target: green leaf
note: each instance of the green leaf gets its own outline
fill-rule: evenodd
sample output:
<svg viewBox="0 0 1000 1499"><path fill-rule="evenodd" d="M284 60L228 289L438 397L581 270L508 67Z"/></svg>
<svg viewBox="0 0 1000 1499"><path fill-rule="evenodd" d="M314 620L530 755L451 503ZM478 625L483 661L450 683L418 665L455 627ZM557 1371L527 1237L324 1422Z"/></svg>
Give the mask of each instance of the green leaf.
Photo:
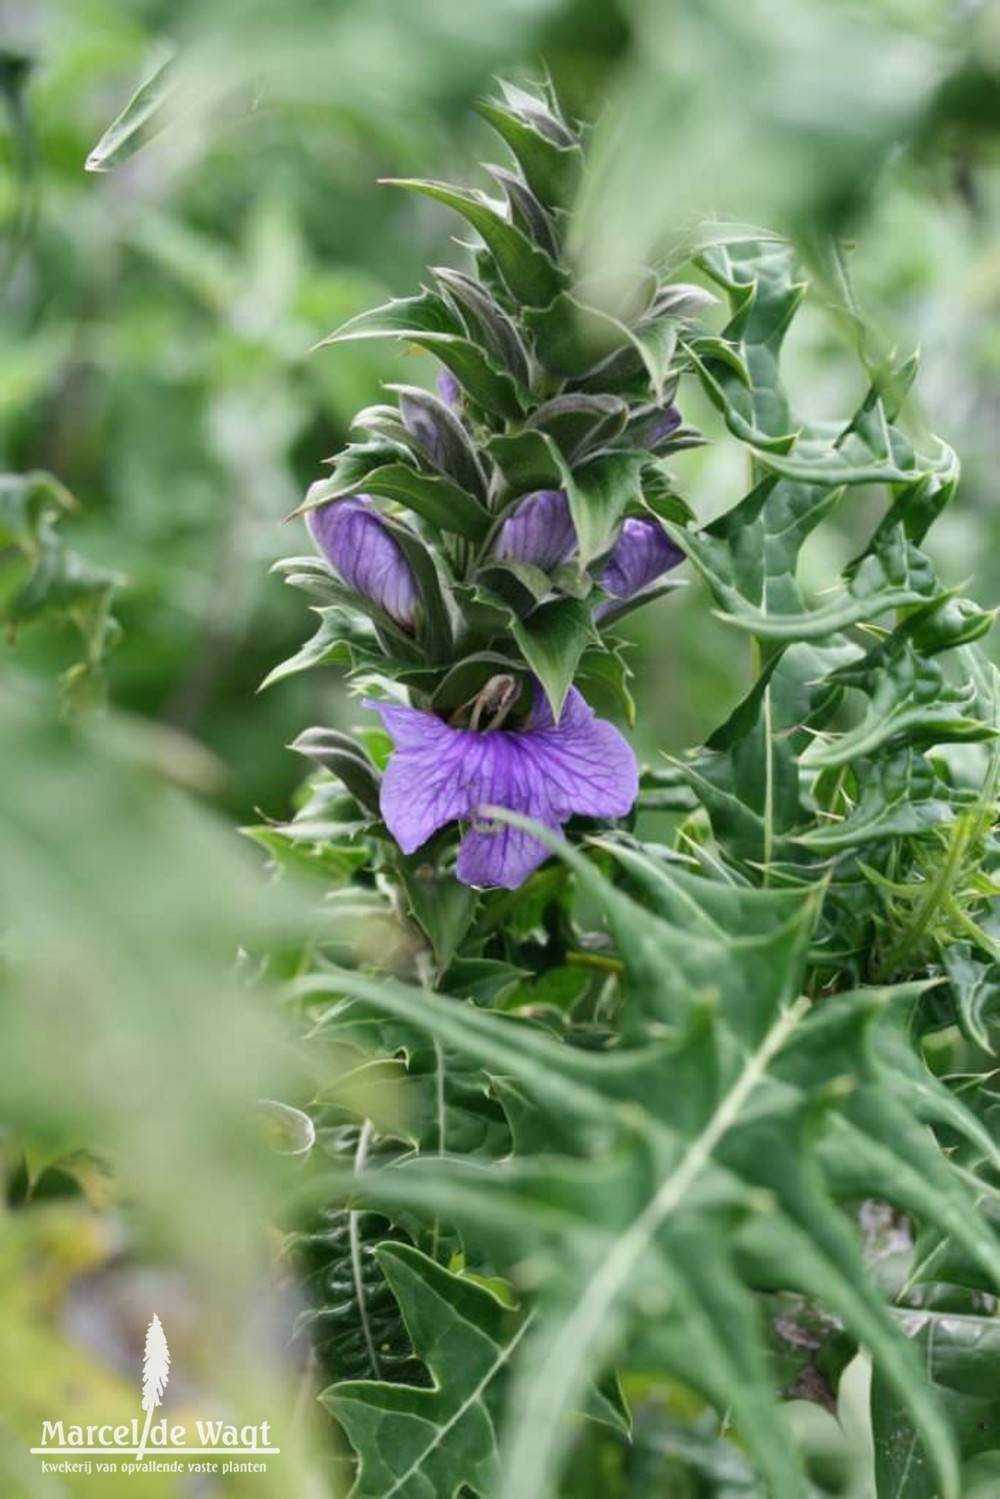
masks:
<svg viewBox="0 0 1000 1499"><path fill-rule="evenodd" d="M489 527L489 515L472 495L443 476L422 474L400 462L373 466L363 473L358 470L364 467L364 454L348 448L329 477L312 484L302 510L359 493L373 494L396 502L420 515L439 529L480 541Z"/></svg>
<svg viewBox="0 0 1000 1499"><path fill-rule="evenodd" d="M1000 1450L1000 1398L995 1394L1000 1374L1000 1321L994 1316L928 1311L901 1311L898 1318L905 1333L912 1340L948 1414L963 1460L986 1451ZM933 1499L938 1492L938 1481L923 1452L910 1415L877 1373L873 1381L871 1403L875 1450L876 1481L879 1499Z"/></svg>
<svg viewBox="0 0 1000 1499"><path fill-rule="evenodd" d="M339 778L362 807L377 815L379 811L380 775L359 741L337 730L317 727L303 731L290 746L295 752L307 757Z"/></svg>
<svg viewBox="0 0 1000 1499"><path fill-rule="evenodd" d="M490 439L487 446L491 455L496 461L504 480L508 499L513 500L533 490L561 485L564 472L564 465L559 451L545 434L528 428L512 434L498 434Z"/></svg>
<svg viewBox="0 0 1000 1499"><path fill-rule="evenodd" d="M546 1179L529 1165L514 1170L509 1190L493 1206L482 1198L496 1195L489 1177L480 1184L449 1167L450 1190L438 1173L435 1196L446 1213L480 1225L503 1223L519 1255L547 1226L591 1224L562 1263L569 1278L564 1292L558 1285L526 1349L513 1395L512 1440L500 1493L547 1494L566 1436L563 1416L585 1398L588 1371L603 1359L626 1304L655 1288L680 1323L670 1341L663 1325L655 1356L681 1377L732 1405L746 1439L783 1495L803 1493L796 1464L773 1412L760 1350L755 1351L747 1308L741 1308L742 1322L734 1318L723 1235L714 1254L704 1241L698 1254L688 1240L686 1195L707 1172L704 1187L722 1211L740 1200L710 1163L712 1145L752 1093L766 1058L793 1023L785 1020L764 1046L687 1148L671 1149L664 1159L665 1174L640 1213L635 1204L640 1159L561 1165L558 1198L547 1203ZM567 1102L578 1096L568 1076L561 1084L559 1074L567 1069L566 1049L540 1038L531 1047L550 1059L542 1068L542 1096ZM404 1172L380 1172L372 1185L403 1201ZM454 1019L487 1031L508 1028L494 1017L465 1015ZM522 1080L539 1075L528 1051L516 1071ZM648 1078L648 1087L663 1093L663 1056ZM594 1059L580 1057L572 1068L598 1079ZM607 1115L607 1104L596 1091L588 1112ZM391 992L382 985L381 996L364 986L374 1003L392 1002ZM418 1195L427 1190L417 1182L426 1172L408 1171ZM492 1066L499 1060L498 1047L490 1047ZM545 1213L531 1216L532 1199ZM364 982L352 979L347 987L360 990ZM657 1240L662 1229L668 1236L662 1248Z"/></svg>
<svg viewBox="0 0 1000 1499"><path fill-rule="evenodd" d="M555 260L559 257L559 244L555 219L531 190L519 173L495 164L485 164L485 170L501 188L507 205L507 216L527 237Z"/></svg>
<svg viewBox="0 0 1000 1499"><path fill-rule="evenodd" d="M561 291L547 306L525 309L524 322L533 334L536 355L547 371L563 379L580 378L597 369L608 356L630 346L632 341L625 325L602 309L589 306L567 291Z"/></svg>
<svg viewBox="0 0 1000 1499"><path fill-rule="evenodd" d="M765 434L772 443L794 429L786 397L780 385L779 362L783 341L793 317L804 297L808 286L795 275L796 254L791 244L757 238L717 245L705 251L699 260L706 273L729 293L733 316L723 332L723 338L739 346L748 377L746 416L751 426Z"/></svg>
<svg viewBox="0 0 1000 1499"><path fill-rule="evenodd" d="M562 599L541 605L524 619L515 619L511 626L514 637L524 657L541 684L557 722L583 652L596 638L590 607L585 601L570 599Z"/></svg>
<svg viewBox="0 0 1000 1499"><path fill-rule="evenodd" d="M434 1381L431 1388L368 1382L345 1382L326 1389L321 1398L343 1426L361 1461L350 1499L456 1499L464 1486L483 1499L495 1492L497 1454L495 1434L503 1376L529 1325L482 1284L444 1270L413 1247L385 1243L376 1250L378 1262L398 1302L412 1343Z"/></svg>
<svg viewBox="0 0 1000 1499"><path fill-rule="evenodd" d="M533 411L526 424L526 430L540 430L554 440L568 464L578 462L598 447L611 444L624 428L628 413L627 403L616 397L569 392L545 402Z"/></svg>
<svg viewBox="0 0 1000 1499"><path fill-rule="evenodd" d="M314 611L320 616L320 625L315 634L293 655L273 668L263 680L260 691L290 676L316 667L334 664L350 668L353 662L352 643L357 637L350 618L341 607L334 606Z"/></svg>
<svg viewBox="0 0 1000 1499"><path fill-rule="evenodd" d="M488 561L475 571L474 580L486 592L493 593L506 602L517 616L526 615L553 592L553 581L545 571L531 564L507 561L497 562Z"/></svg>
<svg viewBox="0 0 1000 1499"><path fill-rule="evenodd" d="M764 607L751 607L716 565L718 558L711 544L673 528L671 534L684 546L724 604L723 619L764 639L776 641L818 639L879 617L893 609L921 605L943 598L945 593L927 557L906 541L901 529L879 541L877 549L863 559L843 594L817 609L796 612L792 606L794 585L790 570L769 577ZM836 492L828 492L825 499L817 498L816 508L803 518L794 537L784 539L785 563L791 562L790 553L821 518L816 509L828 510L838 497ZM766 607L776 593L784 607L773 613ZM723 566L732 578L734 569L723 562Z"/></svg>
<svg viewBox="0 0 1000 1499"><path fill-rule="evenodd" d="M289 1245L293 1264L311 1303L296 1319L296 1331L304 1331L309 1337L323 1375L334 1380L385 1379L414 1384L424 1378L422 1366L415 1360L399 1309L377 1257L377 1249L391 1239L403 1238L380 1213L326 1208L291 1237ZM370 1142L370 1132L336 1134L323 1126L322 1117L317 1133L324 1146L342 1155L348 1152L362 1155Z"/></svg>
<svg viewBox="0 0 1000 1499"><path fill-rule="evenodd" d="M759 453L787 451L795 441L796 433L783 430L774 435L755 425L756 413L752 410L757 392L737 351L718 337L702 336L681 340L681 346L698 376L708 397L723 417L732 434Z"/></svg>
<svg viewBox="0 0 1000 1499"><path fill-rule="evenodd" d="M461 323L442 298L426 292L416 297L399 299L357 316L323 340L319 346L364 339L394 337L414 344L436 355L451 371L473 399L487 411L503 419L517 419L522 416L526 402L518 382L474 341L467 336Z"/></svg>
<svg viewBox="0 0 1000 1499"><path fill-rule="evenodd" d="M830 683L830 670L857 656L857 650L843 641L820 647L799 643L772 657L749 693L728 719L709 739L701 755L682 769L710 815L716 838L732 853L764 871L764 881L777 861L804 862L791 844L795 831L809 822L809 788L799 769L799 757L838 706L844 689Z"/></svg>
<svg viewBox="0 0 1000 1499"><path fill-rule="evenodd" d="M796 425L780 380L779 359L787 328L804 295L807 286L794 278L795 260L793 248L780 242L753 239L718 245L705 252L700 262L708 274L728 291L733 315L721 338L699 336L683 340L683 346L707 392L735 436L762 453L785 453L795 440Z"/></svg>
<svg viewBox="0 0 1000 1499"><path fill-rule="evenodd" d="M68 545L60 524L77 503L58 481L42 471L24 475L0 474L0 574L9 572L0 601L0 616L7 622L12 641L20 627L46 617L71 620L83 639L83 658L62 675L63 701L70 712L89 710L103 701L105 657L118 639L118 626L111 613L113 597L124 580L117 572L95 565Z"/></svg>
<svg viewBox="0 0 1000 1499"><path fill-rule="evenodd" d="M845 811L795 835L796 842L823 855L832 855L887 838L920 835L939 825L954 820L955 813L948 798L948 790L925 757L910 748L872 763L856 766L860 782L860 796L846 801Z"/></svg>
<svg viewBox="0 0 1000 1499"><path fill-rule="evenodd" d="M482 194L438 182L415 179L385 179L388 183L427 196L455 210L472 225L481 236L512 296L529 307L546 305L559 293L568 275L543 251L533 244L521 230L501 216Z"/></svg>
<svg viewBox="0 0 1000 1499"><path fill-rule="evenodd" d="M924 1071L906 1043L905 1026L917 1001L928 986L926 982L832 997L813 1022L816 1040L822 1032L827 1053L820 1063L824 1076L836 1075L837 1067L854 1082L817 1147L831 1189L840 1199L851 1201L868 1191L909 1211L920 1221L932 1223L955 1240L993 1287L1000 1288L1000 1242L980 1213L967 1188L923 1123L937 1118L979 1143L982 1133L974 1116L943 1087L926 1082ZM785 1066L805 1090L817 1083L818 1050L792 1049ZM901 1053L909 1059L901 1066Z"/></svg>
<svg viewBox="0 0 1000 1499"><path fill-rule="evenodd" d="M940 662L906 644L887 658L882 652L840 670L833 679L864 690L869 700L863 717L855 727L836 737L817 739L803 757L803 764L815 768L834 768L875 753L892 740L894 749L990 739L997 734L993 726L972 715L978 697L973 682L950 683Z"/></svg>
<svg viewBox="0 0 1000 1499"><path fill-rule="evenodd" d="M628 974L630 1005L663 1022L689 1023L698 1003L726 1002L729 1022L744 1039L759 1035L776 1004L790 1003L797 997L820 896L814 888L771 892L713 884L670 863L661 863L621 843L601 842L636 884L642 904L662 919L652 924L637 918L639 905L630 901L608 908L608 884L571 849L563 855L607 911ZM647 972L640 948L655 940L660 950L660 995L645 992ZM629 1035L631 1027L627 1018L623 1029Z"/></svg>
<svg viewBox="0 0 1000 1499"><path fill-rule="evenodd" d="M449 659L453 646L453 633L450 614L446 603L439 573L432 553L409 526L401 525L394 517L383 514L382 522L397 542L413 571L421 599L421 607L417 623L417 636L426 648L429 660L433 662Z"/></svg>
<svg viewBox="0 0 1000 1499"><path fill-rule="evenodd" d="M265 825L241 828L242 834L267 852L273 861L274 868L290 875L310 877L321 880L326 891L339 887L346 887L365 865L369 857L366 849L360 846L333 842L334 830L328 825L320 842L307 842L293 834L292 825L282 826Z"/></svg>
<svg viewBox="0 0 1000 1499"><path fill-rule="evenodd" d="M892 455L872 457L868 449L859 444L849 445L829 436L813 436L807 432L798 438L791 452L761 450L759 459L762 466L788 478L808 483L825 482L836 485L853 486L880 484L908 485L916 474L922 477L936 472L947 478L957 463L953 451L942 443L936 456L917 461L906 443L896 442L903 451L898 459Z"/></svg>
<svg viewBox="0 0 1000 1499"><path fill-rule="evenodd" d="M637 348L649 374L654 400L662 401L664 388L673 365L678 343L678 329L674 316L643 320L630 330L630 338Z"/></svg>
<svg viewBox="0 0 1000 1499"><path fill-rule="evenodd" d="M577 681L592 694L609 694L614 704L614 710L623 713L630 728L634 726L636 717L636 706L629 687L633 674L623 654L618 649L607 648L599 650L586 650L581 658L577 673Z"/></svg>
<svg viewBox="0 0 1000 1499"><path fill-rule="evenodd" d="M70 492L52 476L42 471L35 471L25 474L0 474L0 541L4 546L13 545L25 551L36 544L39 531L47 520L53 522L76 509L76 502Z"/></svg>
<svg viewBox="0 0 1000 1499"><path fill-rule="evenodd" d="M481 346L499 367L508 370L518 387L527 391L530 387L531 374L529 357L516 324L491 293L472 277L452 268L434 267L433 274L448 302L455 307L474 341Z"/></svg>
<svg viewBox="0 0 1000 1499"><path fill-rule="evenodd" d="M583 154L578 144L562 144L552 139L514 111L491 100L482 100L477 105L478 111L494 128L513 152L531 189L542 202L554 207L568 207L575 195L583 167Z"/></svg>
<svg viewBox="0 0 1000 1499"><path fill-rule="evenodd" d="M401 417L410 423L408 430L411 442L415 442L424 460L455 481L463 489L485 501L486 482L477 453L466 429L446 404L437 395L417 387L391 382L384 387L398 396Z"/></svg>
<svg viewBox="0 0 1000 1499"><path fill-rule="evenodd" d="M504 961L482 958L461 958L451 962L443 981L443 990L461 999L468 999L491 1008L501 1008L507 997L529 976L529 972Z"/></svg>
<svg viewBox="0 0 1000 1499"><path fill-rule="evenodd" d="M616 528L629 506L641 500L640 476L643 460L642 456L630 453L610 453L593 460L574 472L564 467L563 479L578 540L581 565L586 566L611 544Z"/></svg>
<svg viewBox="0 0 1000 1499"><path fill-rule="evenodd" d="M554 1478L565 1441L563 1414L578 1405L586 1370L604 1366L624 1340L643 1368L657 1367L729 1407L744 1440L781 1495L803 1491L780 1427L773 1425L757 1332L734 1269L754 1284L775 1284L818 1297L870 1346L900 1396L914 1411L944 1494L955 1495L958 1481L947 1428L866 1275L856 1243L827 1194L857 1190L848 1137L836 1132L850 1126L862 1133L868 1164L888 1194L949 1224L997 1273L997 1249L972 1216L959 1179L909 1113L918 1096L905 1072L896 1086L896 1104L881 1120L877 1116L876 1079L900 1071L893 1053L872 1052L865 1041L889 994L861 992L813 1008L796 998L815 916L815 892L760 892L711 883L630 849L604 843L639 890L641 901L627 899L571 847L561 854L608 917L626 974L626 1006L663 1018L647 1033L641 1024L608 1053L580 1052L508 1021L430 995L346 973L325 981L431 1031L441 1042L477 1057L489 1071L514 1078L542 1110L564 1121L573 1115L596 1153L579 1163L563 1159L556 1174L546 1158L514 1160L503 1175L470 1173L458 1162L410 1161L361 1184L376 1199L414 1207L430 1193L439 1209L515 1264L531 1249L532 1283L540 1286L536 1323L518 1360L501 1494L540 1499ZM669 1012L663 1006L663 986L674 985L673 1029L664 1040L633 1040L656 1034ZM845 1091L844 1072L856 1073L861 1092ZM820 1118L848 1101L842 1120L833 1112L830 1129ZM731 933L741 923L747 935L733 951ZM815 1162L827 1162L830 1179L816 1174Z"/></svg>
<svg viewBox="0 0 1000 1499"><path fill-rule="evenodd" d="M994 1055L997 1049L995 1035L1000 1016L1000 962L994 960L984 961L981 956L977 956L969 943L952 943L942 950L942 962L957 999L958 1011L963 1028L968 1036L986 1051Z"/></svg>
<svg viewBox="0 0 1000 1499"><path fill-rule="evenodd" d="M402 881L411 913L430 941L439 971L446 969L460 948L475 913L477 902L476 892L458 882L453 874L442 872L421 862L418 855L410 859L399 859Z"/></svg>
<svg viewBox="0 0 1000 1499"><path fill-rule="evenodd" d="M602 378L605 363L611 356L632 348L638 356L635 369L645 367L655 402L662 400L665 383L674 365L679 330L690 317L693 298L679 296L656 316L646 316L631 324L601 308L589 305L568 291L561 292L547 307L526 309L523 321L534 333L536 355L546 370L564 379ZM713 299L705 292L697 310ZM677 294L693 289L676 287Z"/></svg>
<svg viewBox="0 0 1000 1499"><path fill-rule="evenodd" d="M947 471L920 475L907 483L895 485L893 501L875 532L874 541L900 523L904 526L907 538L919 546L930 527L951 501L958 487L959 470L957 459Z"/></svg>
<svg viewBox="0 0 1000 1499"><path fill-rule="evenodd" d="M171 51L155 67L150 75L135 92L123 110L108 128L86 159L85 170L92 172L104 172L116 167L129 158L169 123L168 106L173 99L177 85L179 67Z"/></svg>
<svg viewBox="0 0 1000 1499"><path fill-rule="evenodd" d="M703 575L728 618L759 633L775 623L781 629L781 615L802 618L803 600L796 578L799 553L806 539L837 504L841 492L818 485L809 486L767 477L737 505L698 535L668 523L666 529ZM798 638L797 628L789 638Z"/></svg>

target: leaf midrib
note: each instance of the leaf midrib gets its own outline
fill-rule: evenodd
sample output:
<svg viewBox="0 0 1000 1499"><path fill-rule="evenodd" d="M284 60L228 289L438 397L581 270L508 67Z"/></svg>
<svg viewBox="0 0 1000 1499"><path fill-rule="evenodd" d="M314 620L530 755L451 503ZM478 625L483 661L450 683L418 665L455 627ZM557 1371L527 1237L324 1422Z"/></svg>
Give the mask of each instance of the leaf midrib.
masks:
<svg viewBox="0 0 1000 1499"><path fill-rule="evenodd" d="M523 1321L509 1341L500 1348L496 1358L479 1382L447 1421L435 1429L435 1434L406 1470L395 1480L391 1488L386 1491L383 1499L393 1499L414 1476L420 1472L431 1453L437 1449L448 1435L480 1399L500 1370L509 1360L533 1320L529 1314Z"/></svg>
<svg viewBox="0 0 1000 1499"><path fill-rule="evenodd" d="M657 1230L676 1208L709 1163L717 1146L738 1118L743 1106L766 1074L770 1064L811 1006L804 996L780 1014L698 1136L689 1145L674 1170L666 1178L599 1267L539 1367L525 1401L531 1405L534 1391L546 1390L565 1382L567 1370L572 1376L586 1360L580 1351L593 1345L609 1311L649 1247ZM554 1427L545 1431L541 1455L534 1441L535 1431L530 1426L512 1449L501 1499L540 1499L548 1468L548 1458L559 1431Z"/></svg>

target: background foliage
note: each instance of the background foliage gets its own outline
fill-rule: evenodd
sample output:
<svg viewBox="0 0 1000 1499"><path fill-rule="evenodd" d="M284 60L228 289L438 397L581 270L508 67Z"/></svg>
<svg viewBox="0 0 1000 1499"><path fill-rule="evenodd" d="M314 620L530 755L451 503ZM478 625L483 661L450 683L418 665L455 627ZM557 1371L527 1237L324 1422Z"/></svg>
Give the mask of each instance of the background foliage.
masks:
<svg viewBox="0 0 1000 1499"><path fill-rule="evenodd" d="M258 682L301 638L301 607L266 567L291 546L279 523L384 380L426 381L430 363L371 344L307 354L314 340L361 309L412 289L426 264L452 259L446 215L372 185L378 176L436 175L467 182L486 146L468 106L493 71L536 73L541 53L572 111L608 113L594 143L598 169L576 233L594 267L644 253L663 238L682 247L698 207L794 230L837 317L807 306L786 349L786 375L809 417L852 408L865 392L849 343L862 334L816 246L830 229L852 238L851 280L877 331L861 349L868 367L921 344L917 394L931 426L963 454L962 500L936 526L928 548L944 580L985 601L1000 592L992 495L998 387L995 129L1000 43L995 7L881 3L858 15L803 1L615 6L506 0L483 15L459 4L121 5L65 2L2 12L0 74L7 114L0 196L5 275L0 316L0 471L51 471L65 489L11 480L0 490L1 595L18 631L4 664L3 904L16 935L4 950L2 1090L9 1203L0 1276L10 1368L24 1372L3 1396L7 1487L34 1483L19 1457L57 1379L87 1386L96 1406L127 1399L130 1285L151 1275L189 1312L191 1357L245 1409L293 1398L269 1327L248 1330L252 1359L234 1333L269 1256L258 1225L286 1181L234 1120L246 1096L304 1100L315 1058L272 1036L272 1009L251 1007L229 961L241 934L268 925L272 971L283 972L284 934L301 929L308 896L278 913L226 828L190 795L241 821L286 814L301 764L283 748L308 721L347 727L356 717L334 673L287 679L257 698ZM728 716L750 682L751 664L694 588L652 608L634 627L640 751L680 754ZM754 1472L678 1394L653 1418L642 1412L631 1449L588 1430L564 1482L575 1495L615 1474L623 1493L757 1493ZM178 50L166 131L130 157L131 136L107 176L84 175L82 162L167 45ZM815 1405L791 1408L825 1492L866 1493L865 1430L847 1382L844 1436ZM723 512L746 487L733 447L717 444L677 460L687 496L703 522ZM832 581L869 531L864 488L800 559L808 592ZM54 674L69 671L60 695L78 710L101 697L149 722L60 728ZM511 1335L488 1287L469 1310L493 1339ZM873 1254L889 1282L898 1269L890 1225L872 1225ZM953 1377L970 1431L995 1419L963 1385L959 1360ZM381 1253L392 1283L420 1291L405 1249ZM117 1161L115 1192L89 1156L66 1167L66 1141ZM969 1002L985 1027L994 991L987 976ZM685 414L716 435L722 425L707 399ZM476 1101L469 1123L487 1137L503 1125ZM329 1488L306 1456L296 1493ZM247 1365L270 1370L263 1390L241 1387ZM926 1307L922 1337L956 1307ZM144 1079L131 1093L107 1086L108 1076ZM940 1056L942 1071L969 1059L962 1051ZM905 879L886 895L906 906Z"/></svg>

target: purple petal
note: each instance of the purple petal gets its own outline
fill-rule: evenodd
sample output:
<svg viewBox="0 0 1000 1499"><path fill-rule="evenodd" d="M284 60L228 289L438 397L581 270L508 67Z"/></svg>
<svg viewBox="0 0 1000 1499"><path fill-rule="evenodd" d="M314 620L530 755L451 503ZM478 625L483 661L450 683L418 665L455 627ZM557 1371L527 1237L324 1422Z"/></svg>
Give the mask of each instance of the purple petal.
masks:
<svg viewBox="0 0 1000 1499"><path fill-rule="evenodd" d="M437 382L438 393L444 403L457 413L459 409L461 394L461 386L455 375L449 369L445 368L438 373Z"/></svg>
<svg viewBox="0 0 1000 1499"><path fill-rule="evenodd" d="M413 572L399 544L383 522L368 496L359 495L317 507L307 513L306 520L312 538L327 561L349 587L384 610L402 628L412 632L418 615L419 595Z"/></svg>
<svg viewBox="0 0 1000 1499"><path fill-rule="evenodd" d="M483 822L472 826L461 841L456 866L456 875L461 882L471 886L516 889L549 857L550 850L538 840L522 830L504 824ZM559 830L559 824L550 824L554 832Z"/></svg>
<svg viewBox="0 0 1000 1499"><path fill-rule="evenodd" d="M478 767L475 804L470 808L471 824L460 844L456 869L459 880L469 885L517 888L549 856L549 850L529 833L489 819L483 809L494 806L525 814L558 832L560 825L548 806L544 773L540 774L528 751L529 732L498 731L476 736L487 744L487 754Z"/></svg>
<svg viewBox="0 0 1000 1499"><path fill-rule="evenodd" d="M415 400L404 391L399 402L403 423L407 431L415 438L436 468L443 471L447 468L448 451L446 434L443 429L444 414L434 410L432 398L424 401Z"/></svg>
<svg viewBox="0 0 1000 1499"><path fill-rule="evenodd" d="M600 576L601 586L615 598L625 599L630 598L657 578L683 561L683 552L672 542L658 522L651 519L627 518L623 524L616 544Z"/></svg>
<svg viewBox="0 0 1000 1499"><path fill-rule="evenodd" d="M539 490L524 497L502 524L492 550L497 559L529 563L548 571L566 561L576 549L577 540L566 494L560 490Z"/></svg>
<svg viewBox="0 0 1000 1499"><path fill-rule="evenodd" d="M548 802L556 819L561 823L574 814L601 817L622 817L628 814L638 793L638 769L631 746L614 726L598 718L577 689L570 688L558 726L554 723L548 703L539 693L529 730L519 736L523 750L547 785Z"/></svg>
<svg viewBox="0 0 1000 1499"><path fill-rule="evenodd" d="M465 740L483 737L454 730L436 716L407 707L365 700L365 706L378 711L396 746L381 782L380 807L385 824L405 854L413 853L444 825L468 814L470 802L465 783L471 757Z"/></svg>
<svg viewBox="0 0 1000 1499"><path fill-rule="evenodd" d="M638 791L638 771L630 746L612 725L598 719L577 690L571 688L558 726L544 701L538 701L524 729L481 732L453 728L432 714L396 705L365 703L379 712L396 745L381 783L381 812L389 830L405 853L412 853L439 829L455 819L471 821L458 852L457 875L466 884L516 888L548 855L548 849L528 833L489 821L482 809L493 806L522 813L556 831L574 814L604 817L623 817L631 808Z"/></svg>

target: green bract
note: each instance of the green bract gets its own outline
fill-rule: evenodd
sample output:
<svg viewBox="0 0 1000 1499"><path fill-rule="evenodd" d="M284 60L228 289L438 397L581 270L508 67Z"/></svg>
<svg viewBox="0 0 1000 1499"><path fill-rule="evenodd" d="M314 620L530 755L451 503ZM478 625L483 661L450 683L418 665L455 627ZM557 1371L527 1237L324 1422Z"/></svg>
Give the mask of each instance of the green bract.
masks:
<svg viewBox="0 0 1000 1499"><path fill-rule="evenodd" d="M435 354L454 383L451 401L405 386L389 386L398 403L368 407L354 419L360 436L332 461L331 475L312 486L303 510L364 492L399 519L424 595L423 621L415 640L400 639L369 602L348 598L320 564L285 563L286 575L331 606L313 643L272 675L276 678L318 663L341 660L370 680L372 672L408 688L415 707L447 705L475 694L496 672L496 657L522 678L537 676L557 715L569 685L616 683L624 707L627 670L614 639L601 639L590 620L603 595L596 580L626 515L683 521L688 514L667 464L670 454L702 440L696 430L676 420L660 435L650 425L670 406L682 375L697 368L698 320L715 299L704 287L666 282L650 270L637 275L623 293L601 285L575 285L563 248L568 219L565 209L582 166L581 146L554 104L510 89L503 103L484 104L483 112L512 150L518 170L490 168L501 197L422 181L397 183L457 211L481 238L473 274L437 267L424 291L356 317L324 342L392 338ZM540 490L560 490L567 498L578 541L573 558L553 572L492 555L499 529L525 496ZM340 623L343 605L353 606L354 620L345 630Z"/></svg>
<svg viewBox="0 0 1000 1499"><path fill-rule="evenodd" d="M703 331L708 291L638 271L623 289L578 282L563 252L568 210L583 170L581 144L551 95L510 89L482 110L513 154L513 168L492 169L502 197L425 181L403 184L458 212L477 235L473 274L437 269L428 289L356 319L329 340L395 337L435 353L461 388L452 408L411 387L357 417L362 433L309 495L309 506L364 491L386 508L423 592L421 623L413 637L345 590L318 558L292 558L285 573L321 601L318 636L273 675L336 662L364 680L407 689L415 706L449 715L500 675L537 676L557 713L571 684L632 709L621 649L593 625L600 568L626 514L658 516L755 665L749 692L695 756L646 773L638 807L675 814L673 847L591 825L582 845L531 828L557 855L518 891L477 893L456 883L448 830L408 859L387 839L377 814L387 741L310 729L297 746L321 767L294 822L259 834L278 859L312 868L328 883L327 925L293 999L320 1038L348 1055L351 1075L396 1086L398 1114L367 1121L338 1106L317 1111L334 1170L322 1187L331 1215L307 1237L321 1355L335 1382L324 1396L357 1453L356 1499L550 1499L574 1442L598 1442L609 1478L625 1472L624 1395L669 1402L680 1386L707 1402L757 1467L765 1495L814 1495L780 1413L775 1306L801 1299L820 1384L824 1328L873 1357L878 1496L958 1499L962 1459L995 1443L996 1404L963 1383L975 1358L996 1377L1000 1251L988 1213L998 1168L988 1076L953 1088L924 1058L961 1032L983 1075L996 1037L996 677L975 646L994 618L940 583L924 538L957 486L958 461L942 443L908 439L900 420L916 365L866 365L867 391L856 412L828 422L804 421L781 383L781 343L807 290L792 247L773 236L713 233L695 268L729 300L721 332ZM644 422L699 384L748 458L749 492L705 528L692 519L665 456L701 439L681 424L654 450L640 443ZM553 571L490 557L499 525L536 490L565 493L578 545ZM838 505L857 507L865 543L832 590L815 599L799 579L802 546ZM865 1257L858 1204L872 1199L903 1215L913 1250L893 1284L879 1283Z"/></svg>

